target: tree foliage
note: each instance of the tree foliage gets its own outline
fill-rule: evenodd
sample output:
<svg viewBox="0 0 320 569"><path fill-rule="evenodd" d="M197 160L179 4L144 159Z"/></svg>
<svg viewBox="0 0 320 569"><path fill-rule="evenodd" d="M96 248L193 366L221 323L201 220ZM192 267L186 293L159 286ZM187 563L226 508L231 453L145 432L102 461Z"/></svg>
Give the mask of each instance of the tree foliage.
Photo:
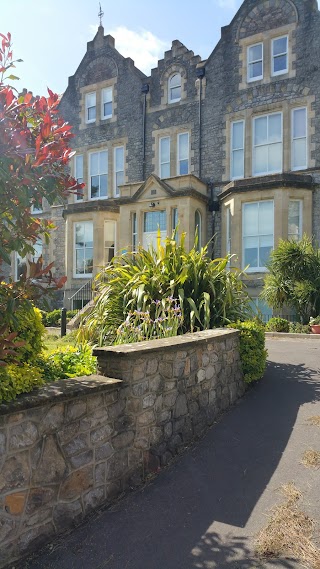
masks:
<svg viewBox="0 0 320 569"><path fill-rule="evenodd" d="M262 298L272 307L277 309L287 306L293 309L300 317L302 323L308 323L310 316L316 316L320 314L320 251L318 247L313 246L311 239L305 235L299 242L280 240L278 247L272 252L268 266L269 274L266 275L264 288L261 294Z"/></svg>
<svg viewBox="0 0 320 569"><path fill-rule="evenodd" d="M44 197L51 205L57 200L65 200L69 193L81 190L81 186L68 174L67 165L73 153L70 148L71 129L58 114L59 96L48 89L48 97L33 97L31 92L20 96L9 83L18 78L10 73L17 61L13 61L10 32L6 35L0 33L0 282L0 361L6 359L6 354L15 348L15 335L8 332L18 305L39 297L48 288L58 288L63 286L66 278L54 279L51 271L52 265L44 268L42 258L36 263L31 263L27 274L23 275L18 283L5 283L1 277L1 270L4 263L11 263L11 253L16 252L22 257L34 252L35 243L40 238L48 241L53 225L50 220L40 219L31 213L31 206L41 207Z"/></svg>
<svg viewBox="0 0 320 569"><path fill-rule="evenodd" d="M247 295L240 270L227 270L229 257L211 260L207 254L207 246L198 251L195 247L188 252L185 248L185 234L181 235L180 243L167 237L164 246L158 246L157 250L150 248L146 250L141 248L135 253L129 253L114 258L112 262L97 278L98 295L93 308L82 323L79 331L80 339L85 339L101 345L113 343L117 337L117 331L128 315L142 312L147 313L154 322L157 303L163 299L175 298L181 310L182 320L178 333L202 330L224 325L239 319L245 319L249 312Z"/></svg>

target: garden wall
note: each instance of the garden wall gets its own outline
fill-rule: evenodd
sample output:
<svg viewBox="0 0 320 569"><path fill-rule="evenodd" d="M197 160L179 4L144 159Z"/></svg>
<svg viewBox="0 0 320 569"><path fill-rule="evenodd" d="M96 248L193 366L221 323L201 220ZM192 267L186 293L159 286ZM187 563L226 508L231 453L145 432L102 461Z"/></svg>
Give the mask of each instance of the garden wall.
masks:
<svg viewBox="0 0 320 569"><path fill-rule="evenodd" d="M205 432L221 411L229 407L245 391L240 369L238 332L233 330L213 330L179 337L110 348L95 349L101 375L59 381L30 394L21 396L13 403L0 406L0 568L31 551L63 530L80 522L90 511L111 500L125 490L141 483L148 472L156 472L170 460L180 449Z"/></svg>

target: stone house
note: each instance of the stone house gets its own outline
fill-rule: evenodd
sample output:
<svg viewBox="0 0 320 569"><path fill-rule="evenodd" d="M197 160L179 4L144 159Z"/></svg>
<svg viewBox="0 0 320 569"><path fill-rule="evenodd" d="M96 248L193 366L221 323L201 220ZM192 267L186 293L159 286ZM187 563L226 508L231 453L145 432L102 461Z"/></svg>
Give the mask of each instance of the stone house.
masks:
<svg viewBox="0 0 320 569"><path fill-rule="evenodd" d="M118 250L136 250L139 243L145 246L155 241L159 227L163 238L178 226L178 232L186 231L188 248L192 246L197 228L200 247L215 235L211 253L216 256L234 253L233 264L241 269L248 265L249 291L266 318L271 314L258 298L269 254L280 238L298 239L305 232L320 241L319 209L320 81L320 17L316 0L244 0L230 24L221 29L221 38L207 60L202 60L176 39L148 78L130 60L116 51L114 39L100 27L74 75L70 79L60 105L61 114L73 125L75 156L71 165L73 176L87 184L82 195L72 196L67 204L44 208L42 215L52 216L57 224L47 256L55 262L56 272L68 276L64 304L78 308L81 303L74 295Z"/></svg>

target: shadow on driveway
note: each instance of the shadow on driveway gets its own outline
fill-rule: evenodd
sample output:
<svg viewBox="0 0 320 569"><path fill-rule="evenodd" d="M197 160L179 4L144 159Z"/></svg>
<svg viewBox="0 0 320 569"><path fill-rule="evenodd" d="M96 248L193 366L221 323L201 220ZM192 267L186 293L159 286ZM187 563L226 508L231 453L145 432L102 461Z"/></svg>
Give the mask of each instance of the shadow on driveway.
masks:
<svg viewBox="0 0 320 569"><path fill-rule="evenodd" d="M97 513L94 518L59 541L51 552L43 552L39 558L31 560L22 566L31 569L257 569L261 567L290 568L298 566L287 560L270 561L266 566L253 559L249 536L245 528L254 508L278 466L292 432L300 405L320 400L320 386L319 371L303 364L278 363L270 360L264 379L248 391L245 397L216 424L204 438L150 484L121 501L110 509ZM295 340L290 346L300 354L300 361L306 361L304 350Z"/></svg>

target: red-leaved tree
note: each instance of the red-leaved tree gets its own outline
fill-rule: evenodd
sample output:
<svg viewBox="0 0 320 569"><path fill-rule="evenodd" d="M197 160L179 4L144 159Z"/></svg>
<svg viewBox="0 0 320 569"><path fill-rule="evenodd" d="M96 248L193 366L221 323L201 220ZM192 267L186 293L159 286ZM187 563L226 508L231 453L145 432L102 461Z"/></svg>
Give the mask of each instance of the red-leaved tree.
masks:
<svg viewBox="0 0 320 569"><path fill-rule="evenodd" d="M4 263L11 263L12 252L16 252L22 257L33 252L36 241L41 238L48 241L53 225L51 221L38 218L31 213L31 206L41 207L43 197L52 205L56 200L65 200L70 193L81 191L83 184L79 184L68 174L68 163L73 153L70 147L71 128L58 114L59 96L48 89L48 97L33 97L31 93L20 95L9 83L18 78L10 72L20 60L13 61L10 32L6 35L0 33L0 282L0 350L0 359L3 363L16 342L15 335L10 333L10 327L16 308L22 303L27 303L43 294L49 288L62 288L66 278L54 279L51 270L53 266L43 267L42 258L36 263L29 263L28 273L23 275L18 282L5 283L1 277L1 268Z"/></svg>

